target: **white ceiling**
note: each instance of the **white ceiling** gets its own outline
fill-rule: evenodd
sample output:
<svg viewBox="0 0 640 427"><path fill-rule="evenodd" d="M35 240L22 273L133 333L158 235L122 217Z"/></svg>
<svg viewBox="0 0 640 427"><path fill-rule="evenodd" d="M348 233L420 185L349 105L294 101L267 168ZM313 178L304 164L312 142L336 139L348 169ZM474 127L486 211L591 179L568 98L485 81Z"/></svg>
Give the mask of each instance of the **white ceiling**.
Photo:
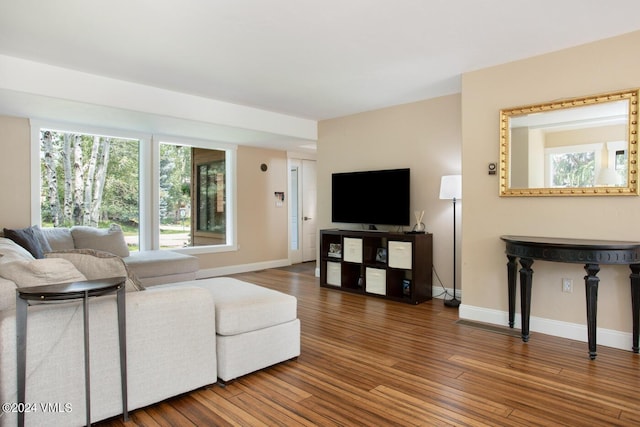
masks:
<svg viewBox="0 0 640 427"><path fill-rule="evenodd" d="M640 0L541 0L532 1L486 0L111 0L102 2L85 0L0 0L0 54L169 90L313 120L321 120L459 92L462 73L549 52L640 29Z"/></svg>

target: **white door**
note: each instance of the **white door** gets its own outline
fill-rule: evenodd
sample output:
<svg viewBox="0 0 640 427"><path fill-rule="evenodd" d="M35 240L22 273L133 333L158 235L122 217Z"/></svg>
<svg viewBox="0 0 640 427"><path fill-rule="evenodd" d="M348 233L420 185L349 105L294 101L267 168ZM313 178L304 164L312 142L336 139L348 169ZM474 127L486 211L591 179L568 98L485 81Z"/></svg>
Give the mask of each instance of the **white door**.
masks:
<svg viewBox="0 0 640 427"><path fill-rule="evenodd" d="M316 183L316 166L315 161L309 160L289 159L290 190L290 242L290 260L292 264L315 260L316 256Z"/></svg>
<svg viewBox="0 0 640 427"><path fill-rule="evenodd" d="M302 262L316 260L316 235L317 237L316 218L317 189L316 180L316 162L311 160L302 160L302 229L301 236Z"/></svg>

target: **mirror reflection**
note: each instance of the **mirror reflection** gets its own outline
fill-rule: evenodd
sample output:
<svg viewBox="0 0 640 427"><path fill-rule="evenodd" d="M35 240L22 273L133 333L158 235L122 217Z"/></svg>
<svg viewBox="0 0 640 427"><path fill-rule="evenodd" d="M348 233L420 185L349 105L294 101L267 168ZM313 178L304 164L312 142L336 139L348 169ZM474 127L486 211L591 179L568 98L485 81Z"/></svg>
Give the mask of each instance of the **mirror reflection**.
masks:
<svg viewBox="0 0 640 427"><path fill-rule="evenodd" d="M614 194L619 195L638 194L636 178L637 170L637 90L574 99L502 110L500 123L501 183L500 195L505 196Z"/></svg>

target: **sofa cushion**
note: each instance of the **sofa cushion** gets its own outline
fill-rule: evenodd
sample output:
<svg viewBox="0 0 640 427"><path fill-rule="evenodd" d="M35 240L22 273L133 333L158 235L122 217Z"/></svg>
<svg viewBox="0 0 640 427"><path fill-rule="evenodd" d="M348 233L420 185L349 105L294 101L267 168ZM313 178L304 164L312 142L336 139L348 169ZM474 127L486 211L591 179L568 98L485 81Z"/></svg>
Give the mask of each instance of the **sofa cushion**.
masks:
<svg viewBox="0 0 640 427"><path fill-rule="evenodd" d="M125 286L127 291L139 291L144 289L135 276L127 267L121 258L111 253L89 249L75 249L77 250L52 252L45 254L47 259L63 259L68 261L89 280L123 276L127 278Z"/></svg>
<svg viewBox="0 0 640 427"><path fill-rule="evenodd" d="M124 234L121 228L117 224L113 224L107 229L103 229L86 226L75 226L71 228L71 232L76 249L93 249L101 251L109 252L121 257L126 257L130 255L128 247L124 238Z"/></svg>
<svg viewBox="0 0 640 427"><path fill-rule="evenodd" d="M59 251L70 250L75 248L74 241L69 228L61 227L47 227L40 229L43 235L49 245L51 249L50 251Z"/></svg>
<svg viewBox="0 0 640 427"><path fill-rule="evenodd" d="M67 283L86 280L86 277L79 271L74 266L70 261L62 259L35 259L30 261L19 260L0 264L0 276L15 283L19 287L25 287L63 283Z"/></svg>
<svg viewBox="0 0 640 427"><path fill-rule="evenodd" d="M14 282L0 277L0 312L6 309L11 309L15 308L16 292L16 286Z"/></svg>
<svg viewBox="0 0 640 427"><path fill-rule="evenodd" d="M4 228L3 231L5 237L12 240L32 254L34 258L39 259L44 257L43 249L39 239L33 227L27 227L29 228L15 229L10 229ZM41 234L38 227L38 234Z"/></svg>
<svg viewBox="0 0 640 427"><path fill-rule="evenodd" d="M219 277L183 283L201 287L207 289L213 297L215 307L216 327L216 334L228 336L266 328L295 320L297 316L297 299L290 295L233 278Z"/></svg>
<svg viewBox="0 0 640 427"><path fill-rule="evenodd" d="M168 250L152 250L146 251L132 252L129 257L124 259L125 262L138 278L143 279L150 277L156 277L196 272L199 268L198 260L196 257Z"/></svg>
<svg viewBox="0 0 640 427"><path fill-rule="evenodd" d="M32 254L12 240L7 238L0 237L0 263L9 262L17 260L23 260L27 261L35 259Z"/></svg>

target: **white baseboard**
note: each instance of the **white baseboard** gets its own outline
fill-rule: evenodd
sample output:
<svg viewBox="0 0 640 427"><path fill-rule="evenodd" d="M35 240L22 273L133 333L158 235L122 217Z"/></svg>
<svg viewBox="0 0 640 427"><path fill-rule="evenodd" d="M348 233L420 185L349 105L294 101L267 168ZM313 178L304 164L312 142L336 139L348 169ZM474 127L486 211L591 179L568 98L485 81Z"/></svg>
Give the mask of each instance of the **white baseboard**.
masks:
<svg viewBox="0 0 640 427"><path fill-rule="evenodd" d="M281 259L279 260L275 260L256 263L219 267L199 270L196 275L197 279L201 279L215 277L261 270L272 268L277 268L292 265L288 259Z"/></svg>
<svg viewBox="0 0 640 427"><path fill-rule="evenodd" d="M588 333L586 325L548 319L530 316L530 332L537 332L545 334L574 340L584 342L588 342ZM508 326L508 312L483 308L461 304L459 307L459 317L462 319L475 321L504 326ZM619 331L601 328L597 328L597 337L596 335L597 346L601 345L624 350L631 350L633 338L633 334ZM520 313L517 311L514 321L514 328L521 329L521 324ZM531 340L536 340L533 336Z"/></svg>

